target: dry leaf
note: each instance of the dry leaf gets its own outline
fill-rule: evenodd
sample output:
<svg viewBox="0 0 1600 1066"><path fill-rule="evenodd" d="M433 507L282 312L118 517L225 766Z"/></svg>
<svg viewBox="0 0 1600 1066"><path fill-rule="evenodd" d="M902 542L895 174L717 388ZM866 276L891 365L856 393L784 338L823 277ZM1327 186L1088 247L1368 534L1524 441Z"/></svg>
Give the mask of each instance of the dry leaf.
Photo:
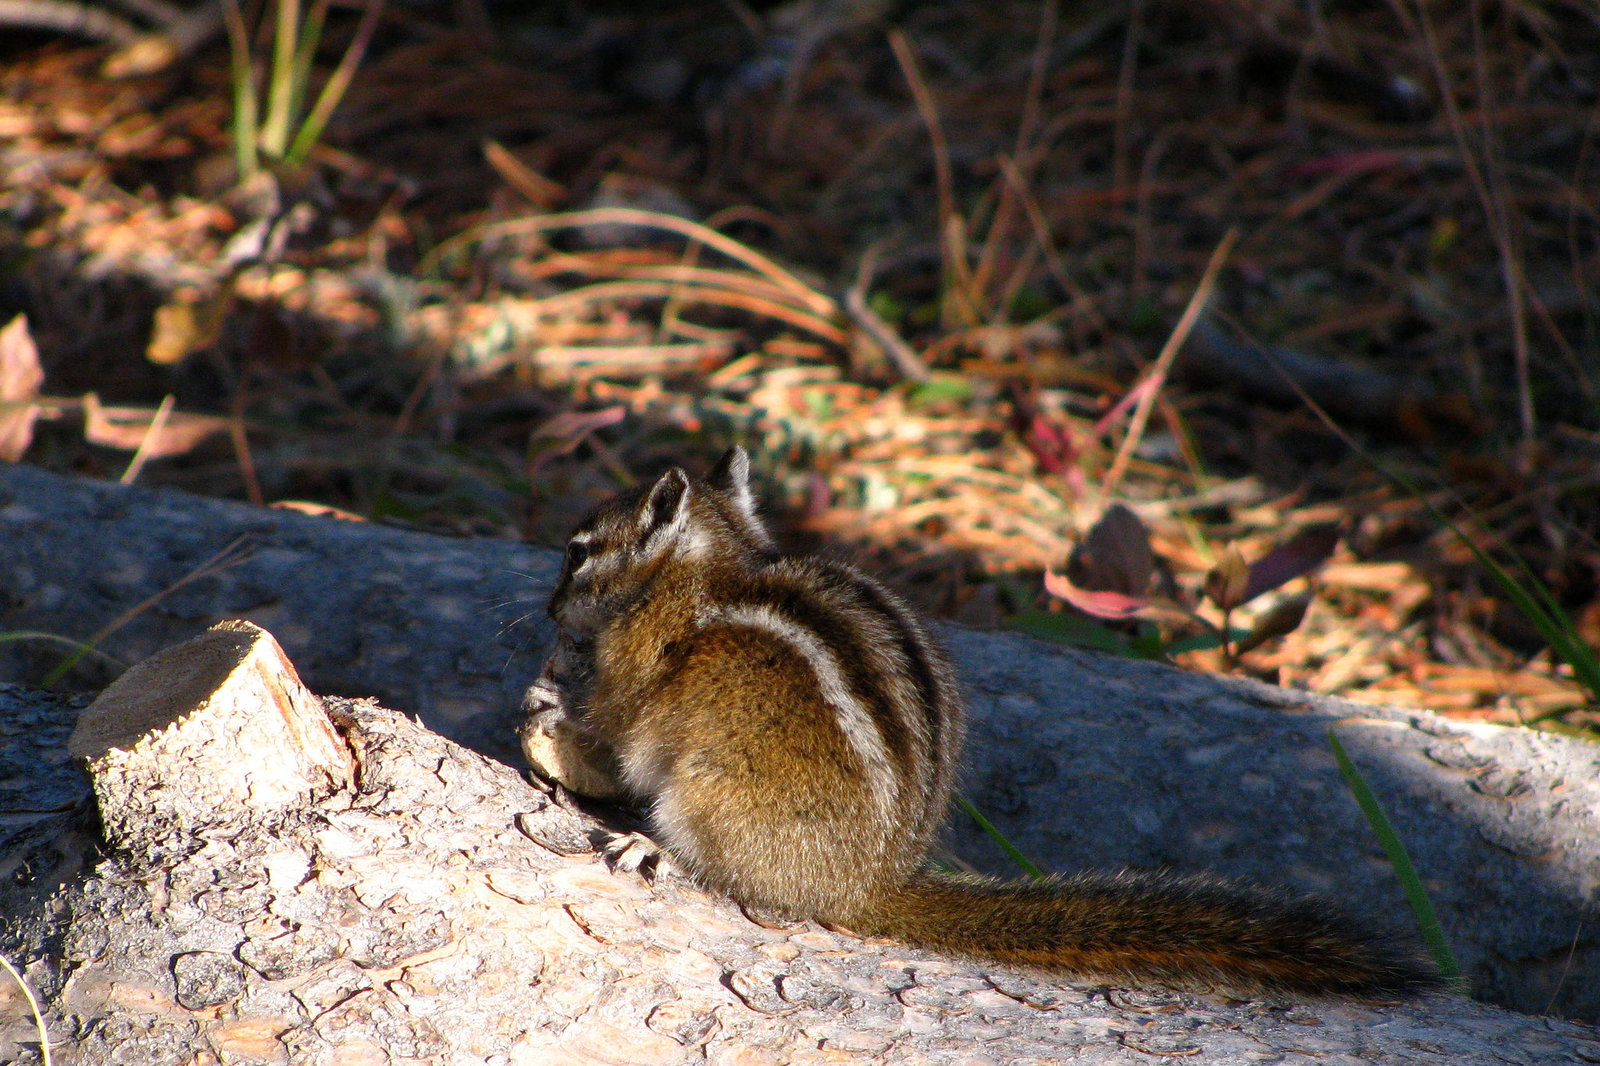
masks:
<svg viewBox="0 0 1600 1066"><path fill-rule="evenodd" d="M25 315L19 314L0 331L0 460L16 462L21 458L31 443L33 425L38 413L38 405L31 402L38 397L44 378L37 350L31 337Z"/></svg>
<svg viewBox="0 0 1600 1066"><path fill-rule="evenodd" d="M1288 598L1263 615L1252 628L1249 634L1239 642L1235 650L1235 655L1243 655L1270 639L1288 634L1296 629L1301 624L1312 599L1310 591Z"/></svg>
<svg viewBox="0 0 1600 1066"><path fill-rule="evenodd" d="M1143 596L1148 590L1154 569L1154 557L1147 528L1132 510L1121 504L1116 504L1106 510L1073 552L1067 569L1075 585L1081 590L1112 591L1135 597Z"/></svg>
<svg viewBox="0 0 1600 1066"><path fill-rule="evenodd" d="M160 365L176 364L195 351L215 345L220 338L222 325L232 296L222 291L196 302L178 299L170 300L155 311L151 338L147 346L146 357L150 362Z"/></svg>
<svg viewBox="0 0 1600 1066"><path fill-rule="evenodd" d="M1308 529L1293 538L1287 543L1275 549L1250 566L1248 582L1240 603L1248 602L1255 597L1280 586L1315 569L1331 556L1341 538L1338 525L1330 524Z"/></svg>
<svg viewBox="0 0 1600 1066"><path fill-rule="evenodd" d="M1230 611L1246 601L1251 571L1237 545L1229 544L1223 551L1215 564L1208 572L1204 580L1204 594L1223 611Z"/></svg>
<svg viewBox="0 0 1600 1066"><path fill-rule="evenodd" d="M86 439L93 443L136 452L143 444L146 460L185 454L212 434L227 431L229 424L226 418L173 411L167 415L162 425L152 435L152 425L158 409L149 407L102 406L95 393L86 393L82 400Z"/></svg>
<svg viewBox="0 0 1600 1066"><path fill-rule="evenodd" d="M271 508L293 511L303 514L319 517L325 517L344 521L367 522L366 518L359 514L330 505L316 502L290 499L276 501L270 504Z"/></svg>

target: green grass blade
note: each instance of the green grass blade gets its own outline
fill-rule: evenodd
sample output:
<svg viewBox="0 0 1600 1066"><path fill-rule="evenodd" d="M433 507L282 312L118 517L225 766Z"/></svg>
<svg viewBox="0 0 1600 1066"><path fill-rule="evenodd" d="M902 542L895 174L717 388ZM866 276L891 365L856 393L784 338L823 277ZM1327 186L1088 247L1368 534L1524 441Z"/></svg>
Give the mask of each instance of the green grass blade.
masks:
<svg viewBox="0 0 1600 1066"><path fill-rule="evenodd" d="M354 77L375 32L379 18L384 8L384 0L369 0L351 42L297 133L286 157L294 165L301 165L306 161Z"/></svg>
<svg viewBox="0 0 1600 1066"><path fill-rule="evenodd" d="M53 669L44 680L45 687L53 687L79 660L88 655L93 655L117 667L125 669L127 664L101 651L93 645L55 634L37 631L17 630L0 632L0 643L30 640L61 644L73 649L73 654Z"/></svg>
<svg viewBox="0 0 1600 1066"><path fill-rule="evenodd" d="M304 110L306 95L312 80L316 55L325 23L329 0L315 0L304 18L294 47L290 105L291 129L296 127ZM293 155L292 143L288 154Z"/></svg>
<svg viewBox="0 0 1600 1066"><path fill-rule="evenodd" d="M1330 727L1328 736L1335 758L1351 792L1393 866L1418 925L1419 931L1444 980L1465 992L1460 968L1449 945L1427 893L1399 836L1368 785L1345 751L1334 730Z"/></svg>
<svg viewBox="0 0 1600 1066"><path fill-rule="evenodd" d="M1594 701L1600 702L1600 662L1593 651L1576 635L1575 627L1541 581L1519 562L1527 587L1510 572L1475 544L1463 530L1428 503L1429 510L1455 534L1491 576L1514 605L1540 633L1553 652L1571 667L1575 677Z"/></svg>
<svg viewBox="0 0 1600 1066"><path fill-rule="evenodd" d="M997 844L1018 866L1032 878L1043 879L1047 877L1046 873L1030 860L1018 849L963 795L957 793L956 800L958 804Z"/></svg>
<svg viewBox="0 0 1600 1066"><path fill-rule="evenodd" d="M299 35L300 13L299 0L276 0L276 20L269 80L266 117L261 130L261 149L271 157L281 159L288 148L292 118L292 104L294 93L295 48Z"/></svg>
<svg viewBox="0 0 1600 1066"><path fill-rule="evenodd" d="M1552 648L1573 669L1575 677L1588 693L1592 702L1600 703L1600 660L1593 649L1581 639L1576 626L1544 583L1519 560L1519 565L1560 638L1559 646L1553 643Z"/></svg>
<svg viewBox="0 0 1600 1066"><path fill-rule="evenodd" d="M230 49L230 72L233 102L233 145L238 179L242 180L254 174L258 166L259 117L257 96L246 28L236 0L226 0L223 9L225 27Z"/></svg>
<svg viewBox="0 0 1600 1066"><path fill-rule="evenodd" d="M1600 659L1577 635L1575 626L1545 585L1518 559L1517 566L1526 581L1526 585L1480 547L1458 526L1421 495L1400 475L1380 469L1422 501L1432 517L1448 527L1500 587L1516 608L1540 633L1555 654L1573 669L1575 677L1594 701L1600 702Z"/></svg>
<svg viewBox="0 0 1600 1066"><path fill-rule="evenodd" d="M1540 633L1555 655L1568 664L1592 701L1600 704L1600 657L1577 636L1576 629L1542 581L1519 560L1517 566L1526 582L1526 586L1476 544L1459 524L1450 519L1409 479L1385 464L1358 443L1311 398L1294 378L1279 365L1278 371L1306 405L1334 434L1381 475L1423 505L1433 519L1449 529L1491 576L1512 603Z"/></svg>
<svg viewBox="0 0 1600 1066"><path fill-rule="evenodd" d="M1134 653L1131 641L1125 634L1111 630L1089 619L1073 614L1060 614L1030 609L1020 611L1005 619L1004 624L1007 629L1042 639L1105 651L1124 657L1132 657Z"/></svg>

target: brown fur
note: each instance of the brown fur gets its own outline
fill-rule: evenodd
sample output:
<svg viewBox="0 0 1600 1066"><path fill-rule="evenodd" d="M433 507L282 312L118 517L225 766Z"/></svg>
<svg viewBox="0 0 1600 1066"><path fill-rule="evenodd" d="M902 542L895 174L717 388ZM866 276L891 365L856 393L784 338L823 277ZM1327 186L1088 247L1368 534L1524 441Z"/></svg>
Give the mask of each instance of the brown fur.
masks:
<svg viewBox="0 0 1600 1066"><path fill-rule="evenodd" d="M602 506L576 529L549 611L583 655L592 686L576 698L582 722L616 751L625 791L650 804L654 833L674 859L705 885L742 900L931 948L1048 968L1066 975L1142 983L1310 993L1405 993L1435 987L1438 980L1409 944L1338 918L1323 904L1217 879L1144 874L1090 875L1032 883L934 875L922 865L943 819L957 764L964 720L953 672L920 623L890 592L848 566L818 559L780 556L756 515L747 485L748 459L736 448L704 480L692 484L680 469Z"/></svg>

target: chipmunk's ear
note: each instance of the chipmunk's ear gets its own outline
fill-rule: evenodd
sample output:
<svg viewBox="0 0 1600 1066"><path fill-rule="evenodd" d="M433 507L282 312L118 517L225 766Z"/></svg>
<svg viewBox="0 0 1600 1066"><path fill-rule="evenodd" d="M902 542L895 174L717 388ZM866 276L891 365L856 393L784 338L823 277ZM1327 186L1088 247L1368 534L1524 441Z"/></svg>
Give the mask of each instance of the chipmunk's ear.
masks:
<svg viewBox="0 0 1600 1066"><path fill-rule="evenodd" d="M750 464L748 453L742 446L735 445L726 451L708 473L705 479L708 485L718 490L745 497L749 496L748 483Z"/></svg>
<svg viewBox="0 0 1600 1066"><path fill-rule="evenodd" d="M726 451L705 477L705 485L722 495L731 509L731 518L761 550L773 550L773 542L757 511L756 501L749 485L750 458L743 446L734 446Z"/></svg>
<svg viewBox="0 0 1600 1066"><path fill-rule="evenodd" d="M641 501L635 520L641 548L648 554L654 554L669 544L684 525L690 489L689 479L681 468L673 467L660 476Z"/></svg>

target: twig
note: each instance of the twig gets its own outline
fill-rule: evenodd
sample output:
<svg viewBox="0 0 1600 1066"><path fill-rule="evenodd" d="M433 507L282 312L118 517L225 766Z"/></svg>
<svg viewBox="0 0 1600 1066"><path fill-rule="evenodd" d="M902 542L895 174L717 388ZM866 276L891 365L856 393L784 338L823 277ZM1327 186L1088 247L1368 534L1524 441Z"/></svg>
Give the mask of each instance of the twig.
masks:
<svg viewBox="0 0 1600 1066"><path fill-rule="evenodd" d="M939 207L939 229L949 287L947 293L953 295L964 322L970 326L978 325L980 320L973 302L973 278L967 258L964 220L956 208L953 177L948 146L934 99L908 39L900 29L894 27L889 34L889 41L909 86L929 136L933 154Z"/></svg>
<svg viewBox="0 0 1600 1066"><path fill-rule="evenodd" d="M1146 377L1138 386L1146 389L1133 414L1126 436L1100 488L1102 498L1112 496L1140 440L1155 398L1179 349L1188 336L1215 285L1216 277L1239 235L1237 228L1232 228L1224 236L1212 253L1204 272L1182 315Z"/></svg>
<svg viewBox="0 0 1600 1066"><path fill-rule="evenodd" d="M264 506L264 498L257 475L247 435L244 415L249 382L249 367L241 367L239 380L235 390L229 420L229 432L249 501L258 506Z"/></svg>
<svg viewBox="0 0 1600 1066"><path fill-rule="evenodd" d="M612 345L561 345L543 346L537 349L537 362L542 366L558 365L569 369L587 367L622 374L651 372L665 366L686 366L726 360L736 349L732 342L713 342L664 344Z"/></svg>
<svg viewBox="0 0 1600 1066"><path fill-rule="evenodd" d="M40 1051L43 1066L51 1066L52 1060L48 1035L39 1005L30 987L22 975L4 955L0 955L0 964L16 981L28 1003L39 1035Z"/></svg>
<svg viewBox="0 0 1600 1066"><path fill-rule="evenodd" d="M555 314L570 308L609 299L642 298L694 298L694 302L742 309L787 322L836 344L848 344L848 334L833 322L766 298L732 290L703 286L686 288L680 283L639 279L591 284L565 293L528 302L525 306L534 314Z"/></svg>
<svg viewBox="0 0 1600 1066"><path fill-rule="evenodd" d="M1017 206L1017 196L1027 187L1018 160L1032 172L1032 160L1039 158L1030 150L1037 123L1050 49L1055 36L1058 8L1057 0L1046 0L1041 6L1040 18L1022 110L1011 161L1001 157L1002 163L1011 162L1010 172L1002 184L998 201L974 274L973 300L981 306L986 304L985 296L995 271L1001 245L1009 234ZM1012 280L1002 288L1000 299L988 305L993 315L1002 320L1023 274L1014 271ZM1031 268L1032 253L1026 257ZM1009 180L1014 172L1018 180Z"/></svg>
<svg viewBox="0 0 1600 1066"><path fill-rule="evenodd" d="M607 207L536 216L489 224L464 233L442 243L418 265L417 274L425 276L444 259L466 245L495 237L537 233L547 230L603 225L637 226L670 231L702 244L764 275L802 306L816 315L832 316L839 310L833 300L808 286L768 257L710 228L680 216L634 208Z"/></svg>
<svg viewBox="0 0 1600 1066"><path fill-rule="evenodd" d="M140 36L139 28L127 20L86 3L79 3L72 0L0 0L0 27L29 27L79 35L93 40L118 44L129 44Z"/></svg>
<svg viewBox="0 0 1600 1066"><path fill-rule="evenodd" d="M888 39L901 68L930 139L932 146L941 221L955 214L952 173L948 148L937 109L915 54L904 32L897 27L889 31Z"/></svg>
<svg viewBox="0 0 1600 1066"><path fill-rule="evenodd" d="M1075 310L1088 316L1097 330L1105 337L1112 337L1117 334L1095 307L1091 299L1073 279L1055 248L1054 239L1049 223L1036 199L1027 188L1023 176L1013 160L1002 158L999 162L1003 174L1015 186L1049 270L1055 281L1071 299Z"/></svg>
<svg viewBox="0 0 1600 1066"><path fill-rule="evenodd" d="M695 266L689 263L661 264L613 263L591 257L558 252L550 255L533 274L546 277L553 274L574 272L628 280L657 281L692 288L726 289L793 307L795 303L792 294L764 278L717 268ZM809 309L795 307L800 313L811 314Z"/></svg>
<svg viewBox="0 0 1600 1066"><path fill-rule="evenodd" d="M485 159L501 178L537 208L546 209L567 196L566 187L529 167L496 140L487 139L482 142L482 149Z"/></svg>
<svg viewBox="0 0 1600 1066"><path fill-rule="evenodd" d="M1132 262L1132 294L1136 300L1146 295L1150 254L1151 204L1156 187L1155 172L1170 140L1170 130L1164 127L1153 137L1142 162L1135 196L1134 243Z"/></svg>
<svg viewBox="0 0 1600 1066"><path fill-rule="evenodd" d="M245 534L236 538L218 552L169 586L131 606L79 646L79 650L62 661L44 678L44 687L54 686L84 655L96 651L101 643L140 614L185 585L246 561L254 550L249 546L250 534Z"/></svg>
<svg viewBox="0 0 1600 1066"><path fill-rule="evenodd" d="M224 27L224 0L206 0L189 10L158 0L122 0L123 6L141 11L160 27L152 32L142 34L110 55L102 66L102 73L112 79L152 74L197 51Z"/></svg>
<svg viewBox="0 0 1600 1066"><path fill-rule="evenodd" d="M1518 384L1518 406L1525 445L1532 451L1536 431L1529 376L1529 358L1522 274L1510 231L1509 208L1499 190L1491 187L1492 177L1486 178L1466 134L1466 124L1454 96L1426 2L1417 0L1416 7L1431 62L1462 162L1482 206L1498 253L1512 321L1513 358ZM1476 30L1479 17L1478 4L1473 0L1470 15L1474 29L1476 58L1481 67L1483 47ZM1494 163L1487 114L1489 103L1486 97L1481 102L1486 114L1484 135L1486 159ZM1486 84L1480 84L1480 93L1487 90Z"/></svg>
<svg viewBox="0 0 1600 1066"><path fill-rule="evenodd" d="M854 283L846 294L844 304L846 312L855 324L869 334L893 361L903 377L914 382L926 382L930 376L929 368L919 355L868 304L867 295L872 279L880 246L876 241L863 254Z"/></svg>
<svg viewBox="0 0 1600 1066"><path fill-rule="evenodd" d="M1144 0L1132 0L1124 43L1116 91L1115 120L1113 132L1113 162L1112 189L1121 189L1127 182L1129 129L1138 50L1142 39Z"/></svg>
<svg viewBox="0 0 1600 1066"><path fill-rule="evenodd" d="M1058 19L1058 0L1046 0L1041 5L1040 24L1031 61L1029 81L1025 93L1023 108L1012 158L1019 160L1027 158L1031 148L1034 132L1037 125L1045 78L1049 68L1050 51L1055 38Z"/></svg>

